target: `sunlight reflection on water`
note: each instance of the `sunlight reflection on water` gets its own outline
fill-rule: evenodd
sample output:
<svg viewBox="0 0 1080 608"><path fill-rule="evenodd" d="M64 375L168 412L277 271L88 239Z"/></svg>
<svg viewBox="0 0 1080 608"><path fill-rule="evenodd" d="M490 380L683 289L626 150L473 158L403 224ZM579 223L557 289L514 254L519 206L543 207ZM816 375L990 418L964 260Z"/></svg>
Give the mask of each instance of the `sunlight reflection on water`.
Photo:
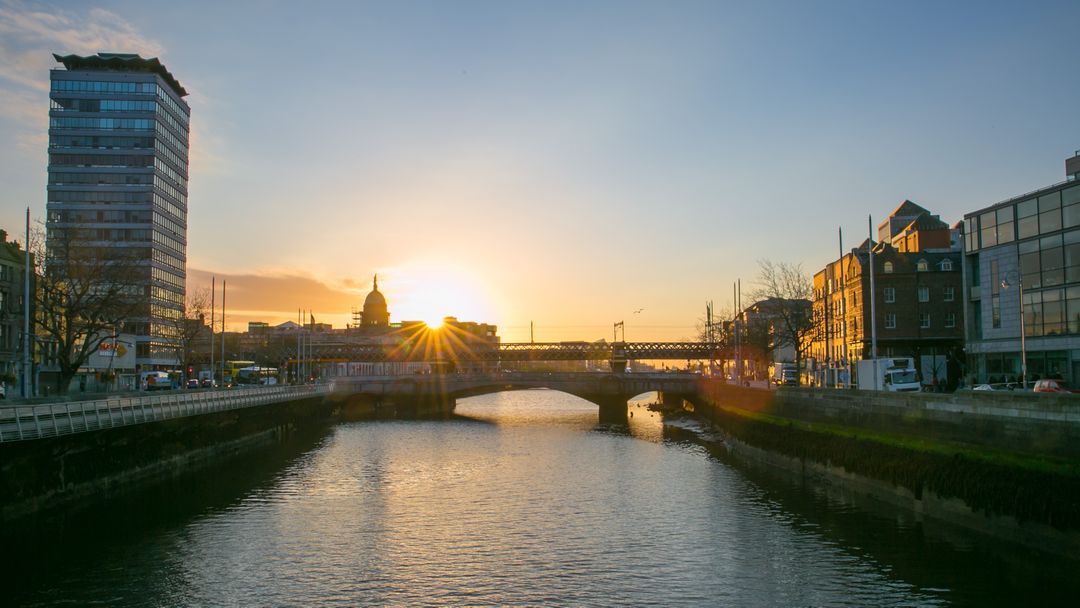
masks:
<svg viewBox="0 0 1080 608"><path fill-rule="evenodd" d="M680 431L663 429L659 415L635 404L627 425L599 425L596 405L555 391L531 390L463 399L453 420L356 422L338 425L316 447L291 460L254 488L242 488L229 504L117 541L93 546L93 562L59 567L61 575L31 594L28 604L50 605L59 598L79 603L167 606L214 605L353 605L774 606L778 605L933 606L955 602L956 594L926 561L924 541L917 537L894 551L887 565L850 539L873 544L878 530L894 530L892 539L913 535L907 524L870 518L846 505L766 490L692 442L675 439ZM847 521L866 531L862 536L847 533ZM874 551L893 552L891 541Z"/></svg>

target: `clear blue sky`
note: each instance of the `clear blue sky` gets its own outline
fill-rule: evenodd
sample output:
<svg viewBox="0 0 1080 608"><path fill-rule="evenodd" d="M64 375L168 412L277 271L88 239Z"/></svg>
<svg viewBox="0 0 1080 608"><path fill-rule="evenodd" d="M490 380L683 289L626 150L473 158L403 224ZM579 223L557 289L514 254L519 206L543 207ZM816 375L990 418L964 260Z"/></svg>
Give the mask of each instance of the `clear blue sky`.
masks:
<svg viewBox="0 0 1080 608"><path fill-rule="evenodd" d="M240 319L283 320L302 306L341 326L351 306L359 306L376 271L395 320L445 314L501 324L503 336L520 339L535 320L540 340L609 337L611 322L626 318L628 339L687 337L709 298L722 309L738 276L750 292L759 258L801 263L809 275L837 255L836 226L843 225L850 246L865 237L867 213L879 219L907 197L955 223L964 213L1063 179L1063 160L1080 147L1076 40L1080 2L646 2L278 2L153 2L49 3L0 1L0 184L0 227L21 232L22 208L44 214L49 53L135 52L160 58L191 93L193 136L189 228L189 285L201 286L209 274L229 275Z"/></svg>

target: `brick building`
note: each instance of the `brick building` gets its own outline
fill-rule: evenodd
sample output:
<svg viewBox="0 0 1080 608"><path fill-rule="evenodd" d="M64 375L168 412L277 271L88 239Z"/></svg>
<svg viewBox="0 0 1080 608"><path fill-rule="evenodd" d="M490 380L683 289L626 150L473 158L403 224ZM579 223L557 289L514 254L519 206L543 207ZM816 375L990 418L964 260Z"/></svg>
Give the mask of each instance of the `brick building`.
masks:
<svg viewBox="0 0 1080 608"><path fill-rule="evenodd" d="M963 326L961 254L954 232L946 223L910 201L904 201L879 227L879 242L873 243L874 283L877 356L912 356L924 384L954 384L959 378L963 344ZM814 275L812 314L815 326L809 347L808 375L816 384L828 386L845 385L847 365L872 356L869 249L867 240Z"/></svg>
<svg viewBox="0 0 1080 608"><path fill-rule="evenodd" d="M7 231L0 230L0 383L5 384L7 390L18 391L17 384L21 376L23 362L22 339L24 324L24 306L28 303L33 306L33 298L25 298L25 277L26 251L16 242L7 241ZM31 290L34 290L34 278L31 274ZM31 319L34 311L31 307Z"/></svg>

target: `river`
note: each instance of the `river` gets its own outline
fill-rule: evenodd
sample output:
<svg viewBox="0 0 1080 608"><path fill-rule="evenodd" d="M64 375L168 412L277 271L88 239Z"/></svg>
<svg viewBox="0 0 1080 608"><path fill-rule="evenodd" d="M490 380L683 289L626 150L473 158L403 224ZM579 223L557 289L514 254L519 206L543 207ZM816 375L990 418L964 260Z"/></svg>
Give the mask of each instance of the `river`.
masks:
<svg viewBox="0 0 1080 608"><path fill-rule="evenodd" d="M429 605L637 606L975 606L1065 602L1077 588L1054 570L1056 561L882 509L877 509L725 460L682 430L662 427L659 414L635 406L628 427L598 425L596 406L561 393L534 389L461 400L454 419L434 421L376 421L343 423L214 467L185 479L60 517L52 516L6 538L6 555L21 557L8 571L16 605L196 606Z"/></svg>

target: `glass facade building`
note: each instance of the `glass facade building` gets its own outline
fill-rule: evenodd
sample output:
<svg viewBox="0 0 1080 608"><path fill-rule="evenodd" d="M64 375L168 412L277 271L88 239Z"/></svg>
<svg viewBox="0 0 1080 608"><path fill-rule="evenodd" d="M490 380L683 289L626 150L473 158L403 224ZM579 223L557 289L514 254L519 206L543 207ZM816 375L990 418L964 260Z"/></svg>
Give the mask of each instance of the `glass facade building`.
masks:
<svg viewBox="0 0 1080 608"><path fill-rule="evenodd" d="M968 368L972 380L979 383L1010 382L1019 380L1021 373L1021 309L1026 344L1028 380L1051 377L1080 382L1080 182L1070 180L964 215L964 282Z"/></svg>
<svg viewBox="0 0 1080 608"><path fill-rule="evenodd" d="M156 58L145 59L137 55L100 53L92 56L53 56L65 67L50 71L49 154L47 196L47 230L61 230L92 246L125 247L139 262L138 284L145 302L138 317L127 320L124 332L136 335L137 362L145 369L175 366L177 357L175 342L185 305L188 155L190 108L184 100L187 92Z"/></svg>

